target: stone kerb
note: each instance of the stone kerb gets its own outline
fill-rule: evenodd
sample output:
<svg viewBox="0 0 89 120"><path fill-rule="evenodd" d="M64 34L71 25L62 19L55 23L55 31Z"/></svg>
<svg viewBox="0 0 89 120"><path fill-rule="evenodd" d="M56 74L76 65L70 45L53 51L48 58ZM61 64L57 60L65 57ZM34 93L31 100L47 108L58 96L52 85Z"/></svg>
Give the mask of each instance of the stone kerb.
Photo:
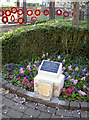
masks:
<svg viewBox="0 0 89 120"><path fill-rule="evenodd" d="M40 104L44 104L51 107L55 107L68 109L75 110L82 109L80 110L87 111L85 110L89 111L89 102L81 102L81 103L73 101L64 101L60 100L56 97L53 97L51 101L47 101L36 98L36 93L35 92L31 92L27 91L26 90L19 87L13 85L7 81L3 79L2 78L2 83L0 83L1 86L2 84L2 87L8 90L12 93L15 93L21 97L23 97L27 99L28 100L29 100L40 103Z"/></svg>

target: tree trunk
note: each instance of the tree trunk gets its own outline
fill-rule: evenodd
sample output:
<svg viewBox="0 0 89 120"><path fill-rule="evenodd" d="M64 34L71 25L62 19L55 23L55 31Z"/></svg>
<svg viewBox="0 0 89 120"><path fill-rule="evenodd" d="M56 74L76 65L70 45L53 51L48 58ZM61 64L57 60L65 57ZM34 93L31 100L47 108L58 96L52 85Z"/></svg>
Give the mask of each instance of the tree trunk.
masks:
<svg viewBox="0 0 89 120"><path fill-rule="evenodd" d="M78 25L79 23L79 3L77 2L74 3L73 16L73 23L74 25Z"/></svg>
<svg viewBox="0 0 89 120"><path fill-rule="evenodd" d="M49 19L55 19L55 2L49 2L49 13L50 11L49 15Z"/></svg>

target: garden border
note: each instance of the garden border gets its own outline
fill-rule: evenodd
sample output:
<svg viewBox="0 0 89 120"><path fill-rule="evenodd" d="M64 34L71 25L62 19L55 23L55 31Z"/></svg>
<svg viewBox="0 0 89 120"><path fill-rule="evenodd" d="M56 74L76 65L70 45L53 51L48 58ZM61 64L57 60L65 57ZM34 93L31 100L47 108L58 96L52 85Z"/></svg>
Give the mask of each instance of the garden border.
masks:
<svg viewBox="0 0 89 120"><path fill-rule="evenodd" d="M89 111L89 102L82 102L78 103L80 102L70 101L72 102L68 101L64 101L60 100L56 97L53 97L51 101L46 101L36 98L36 93L35 92L31 92L27 91L24 89L20 87L15 86L10 83L4 79L2 78L1 82L0 80L0 85L4 88L8 90L12 93L16 93L18 96L26 98L28 100L34 101L35 102L39 102L39 103L47 105L51 107L55 107L67 109L74 110L82 109L80 110L87 111L85 110Z"/></svg>

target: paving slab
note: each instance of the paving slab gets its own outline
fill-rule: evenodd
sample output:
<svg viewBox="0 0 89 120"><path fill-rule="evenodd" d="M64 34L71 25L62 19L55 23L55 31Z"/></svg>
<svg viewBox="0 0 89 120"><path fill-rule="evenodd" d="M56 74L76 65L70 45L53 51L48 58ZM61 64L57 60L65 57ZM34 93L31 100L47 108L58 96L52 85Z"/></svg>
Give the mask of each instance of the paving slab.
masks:
<svg viewBox="0 0 89 120"><path fill-rule="evenodd" d="M42 111L39 117L40 118L50 118L52 116L50 114L43 112Z"/></svg>
<svg viewBox="0 0 89 120"><path fill-rule="evenodd" d="M11 110L6 114L12 118L21 118L23 115L24 114L20 112L15 110Z"/></svg>
<svg viewBox="0 0 89 120"><path fill-rule="evenodd" d="M6 99L5 99L1 102L4 104L9 107L11 107L16 103L13 101L8 99L8 98Z"/></svg>
<svg viewBox="0 0 89 120"><path fill-rule="evenodd" d="M30 108L28 108L24 113L33 117L37 117L36 118L40 115L40 111Z"/></svg>

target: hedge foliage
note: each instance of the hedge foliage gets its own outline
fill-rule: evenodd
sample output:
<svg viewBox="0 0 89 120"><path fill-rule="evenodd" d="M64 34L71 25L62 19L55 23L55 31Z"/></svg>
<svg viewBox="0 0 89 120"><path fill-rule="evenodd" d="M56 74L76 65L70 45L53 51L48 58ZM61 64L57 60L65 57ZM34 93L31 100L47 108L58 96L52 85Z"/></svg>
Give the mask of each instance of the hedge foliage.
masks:
<svg viewBox="0 0 89 120"><path fill-rule="evenodd" d="M18 63L20 61L26 59L30 57L30 58L34 56L40 56L42 53L42 51L49 52L53 52L51 53L58 51L59 54L63 53L66 54L70 54L74 57L80 55L85 55L88 57L89 40L88 36L89 34L89 30L85 27L84 26L86 25L77 26L73 26L71 21L71 25L69 21L62 20L58 21L54 20L55 21L51 21L40 23L41 24L35 23L37 24L27 27L19 28L19 29L12 31L14 32L9 31L8 33L4 33L1 38L2 38L2 61L3 63L10 62Z"/></svg>

